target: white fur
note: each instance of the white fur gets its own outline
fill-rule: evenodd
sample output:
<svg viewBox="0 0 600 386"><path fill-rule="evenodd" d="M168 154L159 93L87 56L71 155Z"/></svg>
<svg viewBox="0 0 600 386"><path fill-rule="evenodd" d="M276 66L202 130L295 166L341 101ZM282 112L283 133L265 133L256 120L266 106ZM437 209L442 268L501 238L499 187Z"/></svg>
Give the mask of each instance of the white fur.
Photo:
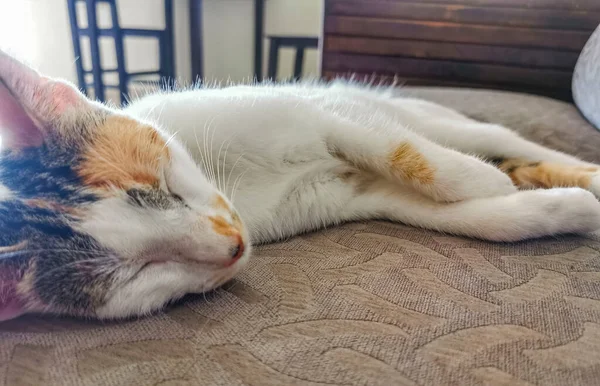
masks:
<svg viewBox="0 0 600 386"><path fill-rule="evenodd" d="M127 110L136 116L153 120L177 136L190 150L193 157L200 163L213 160L205 169L230 183L219 187L232 200L248 226L253 242L267 242L322 226L358 218L383 217L441 231L493 240L511 241L564 232L587 232L600 228L600 205L589 192L579 189L556 189L552 191L517 192L504 173L470 155L494 157L518 157L576 164L586 164L574 158L527 141L501 126L476 122L452 110L421 100L393 97L381 91L348 86L289 85L285 86L243 86L152 95L135 102ZM359 158L366 163L384 159L402 141L409 141L436 170L436 182L430 186L389 179L381 169L381 190L357 197L355 188L339 178L340 172L352 167L328 153L328 147L334 146L348 158ZM233 193L231 183L238 178L242 179Z"/></svg>
<svg viewBox="0 0 600 386"><path fill-rule="evenodd" d="M600 197L600 172L597 172L591 179L591 181L589 189L596 197Z"/></svg>
<svg viewBox="0 0 600 386"><path fill-rule="evenodd" d="M0 185L0 201L4 201L9 199L13 197L13 194L10 189L9 189L5 186L1 184Z"/></svg>
<svg viewBox="0 0 600 386"><path fill-rule="evenodd" d="M184 264L176 262L168 262L152 265L142 270L134 281L127 281L125 285L112 292L106 303L96 311L97 317L106 319L127 317L135 315L144 315L161 308L170 301L176 300L188 293L203 293L221 285L232 278L244 265L248 261L249 254L245 254L237 264L224 268L216 268L208 266Z"/></svg>
<svg viewBox="0 0 600 386"><path fill-rule="evenodd" d="M600 204L591 192L576 188L526 191L517 192L507 175L476 157L515 157L580 164L584 162L525 140L504 127L476 122L452 110L427 102L411 99L395 99L382 91L346 86L291 85L287 86L244 86L151 95L133 103L126 111L138 119L152 121L174 140L168 144L175 155L167 174L169 187L195 206L195 213L211 213L208 200L218 190L231 200L247 226L253 243L268 242L325 226L355 219L384 218L439 231L497 241L512 241L561 233L586 233L600 228ZM210 232L197 232L204 224L190 214L130 213L134 210L116 199L102 201L82 227L105 245L129 256L140 255L150 241L162 240L166 248L184 249L206 264L220 243ZM188 266L175 261L145 268L134 281L113 290L107 304L98 312L101 317L124 316L148 312L185 293L205 291L232 277L248 259L248 250L240 262L229 268L213 268L209 265ZM402 179L385 169L389 154L402 142L410 143L435 171L435 181L432 185ZM372 179L369 188L362 191L343 175L352 170ZM595 177L591 191L600 196L600 179ZM121 223L112 225L108 212L120 214ZM135 236L125 239L121 236L132 228L138 229ZM192 162L181 145L186 147L201 169Z"/></svg>

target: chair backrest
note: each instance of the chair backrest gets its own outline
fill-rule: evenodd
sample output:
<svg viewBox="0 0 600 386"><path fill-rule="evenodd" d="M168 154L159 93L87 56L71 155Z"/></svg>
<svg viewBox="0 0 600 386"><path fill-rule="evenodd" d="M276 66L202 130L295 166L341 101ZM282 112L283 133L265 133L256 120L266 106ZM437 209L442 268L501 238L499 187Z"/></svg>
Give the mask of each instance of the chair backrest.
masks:
<svg viewBox="0 0 600 386"><path fill-rule="evenodd" d="M167 87L174 78L173 10L173 0L164 0L165 28L161 29L124 28L120 26L116 0L67 0L78 81L80 90L87 94L91 87L94 91L94 98L100 101L105 101L105 88L111 88L118 89L121 103L125 103L130 82L137 82L155 84ZM146 71L129 72L126 68L124 41L124 37L140 37L157 39L159 48L158 69ZM115 48L116 67L107 69L102 67L101 53L99 41L101 37L113 39ZM97 6L101 2L110 8L111 28L98 27ZM83 66L81 44L81 37L89 38L91 68L86 70ZM81 27L78 18L77 3L85 4L87 26ZM118 74L118 84L105 84L103 75L108 73ZM157 76L160 80L142 80L149 76ZM88 82L88 75L92 75L93 82Z"/></svg>
<svg viewBox="0 0 600 386"><path fill-rule="evenodd" d="M269 42L268 73L268 79L275 80L277 79L277 75L279 52L281 48L295 48L295 55L293 79L296 80L301 79L302 75L304 55L307 49L318 48L319 41L318 37L296 36L268 36Z"/></svg>
<svg viewBox="0 0 600 386"><path fill-rule="evenodd" d="M444 85L514 90L550 96L571 101L571 79L579 53L600 21L600 0L325 0L324 33L321 68L324 78L354 75L388 81L395 77L401 83L412 85Z"/></svg>

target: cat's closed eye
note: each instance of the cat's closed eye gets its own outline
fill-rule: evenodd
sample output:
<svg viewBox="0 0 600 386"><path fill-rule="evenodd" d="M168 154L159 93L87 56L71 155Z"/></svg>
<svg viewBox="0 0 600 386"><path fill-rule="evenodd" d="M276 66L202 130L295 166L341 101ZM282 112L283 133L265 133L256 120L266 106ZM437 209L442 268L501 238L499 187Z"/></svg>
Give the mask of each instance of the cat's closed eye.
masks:
<svg viewBox="0 0 600 386"><path fill-rule="evenodd" d="M185 203L184 199L179 195L175 193L171 193L171 197L176 201L181 203Z"/></svg>
<svg viewBox="0 0 600 386"><path fill-rule="evenodd" d="M126 192L128 196L131 203L141 207L143 206L143 201L140 192L140 190L136 189L131 189Z"/></svg>
<svg viewBox="0 0 600 386"><path fill-rule="evenodd" d="M128 190L126 192L132 204L138 207L160 209L173 209L176 203L180 204L184 202L182 197L176 194L168 193L159 189L147 189L149 190L134 188Z"/></svg>

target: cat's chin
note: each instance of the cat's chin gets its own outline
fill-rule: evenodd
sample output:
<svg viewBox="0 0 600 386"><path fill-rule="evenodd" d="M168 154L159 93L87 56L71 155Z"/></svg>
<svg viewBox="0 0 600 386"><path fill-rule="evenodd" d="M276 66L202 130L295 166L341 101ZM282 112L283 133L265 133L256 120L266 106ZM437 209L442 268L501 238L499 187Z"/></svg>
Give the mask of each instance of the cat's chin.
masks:
<svg viewBox="0 0 600 386"><path fill-rule="evenodd" d="M230 266L210 269L206 266L195 264L184 264L177 262L161 262L148 264L138 273L134 279L117 286L109 292L108 298L104 305L95 310L96 317L102 319L119 319L147 315L162 308L167 304L184 296L189 293L204 293L219 287L234 277L246 264L250 255L248 250L240 259Z"/></svg>

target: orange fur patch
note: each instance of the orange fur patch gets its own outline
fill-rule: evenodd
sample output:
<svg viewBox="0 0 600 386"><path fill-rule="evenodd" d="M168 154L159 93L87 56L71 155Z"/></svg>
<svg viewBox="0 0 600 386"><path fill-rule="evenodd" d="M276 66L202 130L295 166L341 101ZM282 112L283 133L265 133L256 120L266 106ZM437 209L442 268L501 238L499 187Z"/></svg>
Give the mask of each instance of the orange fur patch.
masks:
<svg viewBox="0 0 600 386"><path fill-rule="evenodd" d="M240 233L222 217L218 216L210 216L209 219L213 224L213 228L215 232L224 236L234 236Z"/></svg>
<svg viewBox="0 0 600 386"><path fill-rule="evenodd" d="M500 169L507 173L510 177L515 185L525 188L579 187L586 189L590 187L592 174L598 171L598 168L565 165L548 163L544 162L538 163L534 163L522 160L512 159L505 161L499 165Z"/></svg>
<svg viewBox="0 0 600 386"><path fill-rule="evenodd" d="M143 125L136 121L122 116L114 116L107 119L104 124L96 129L97 134L85 153L83 162L77 168L79 174L87 185L98 188L106 188L111 186L126 189L139 185L159 186L160 162L169 158L169 153L164 140L152 127Z"/></svg>
<svg viewBox="0 0 600 386"><path fill-rule="evenodd" d="M231 213L232 224L228 223L223 217L219 216L212 216L208 218L213 224L213 228L215 232L225 236L231 236L240 235L240 232L243 226L242 222L238 214L232 209L230 207L226 200L220 195L216 195L214 204L213 204L215 208Z"/></svg>
<svg viewBox="0 0 600 386"><path fill-rule="evenodd" d="M408 142L404 142L397 147L390 156L390 163L394 170L400 173L404 179L415 180L424 184L430 184L434 182L434 170L428 163L424 156Z"/></svg>
<svg viewBox="0 0 600 386"><path fill-rule="evenodd" d="M217 195L215 199L215 203L214 205L216 208L228 211L229 210L229 206L225 200L221 195Z"/></svg>

